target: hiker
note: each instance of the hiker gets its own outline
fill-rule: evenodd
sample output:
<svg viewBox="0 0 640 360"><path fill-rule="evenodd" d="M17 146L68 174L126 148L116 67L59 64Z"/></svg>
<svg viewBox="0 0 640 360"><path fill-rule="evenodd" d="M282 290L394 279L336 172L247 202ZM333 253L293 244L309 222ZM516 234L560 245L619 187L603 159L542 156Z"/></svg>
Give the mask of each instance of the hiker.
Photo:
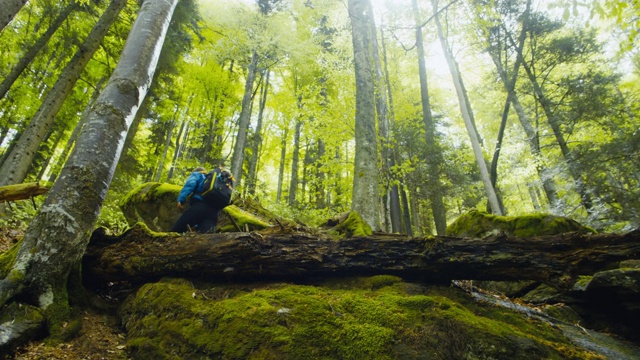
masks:
<svg viewBox="0 0 640 360"><path fill-rule="evenodd" d="M182 209L186 202L188 196L191 195L189 206L176 221L171 230L173 232L183 233L189 230L195 230L202 233L210 232L214 232L216 227L220 210L227 205L204 200L202 196L203 187L207 173L204 167L198 167L190 175L179 193L177 207Z"/></svg>

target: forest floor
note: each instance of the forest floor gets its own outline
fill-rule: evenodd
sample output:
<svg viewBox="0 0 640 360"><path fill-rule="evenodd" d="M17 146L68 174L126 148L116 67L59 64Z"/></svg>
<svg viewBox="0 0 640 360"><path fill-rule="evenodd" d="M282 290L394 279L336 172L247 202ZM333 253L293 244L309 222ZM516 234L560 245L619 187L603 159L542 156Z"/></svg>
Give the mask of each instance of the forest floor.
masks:
<svg viewBox="0 0 640 360"><path fill-rule="evenodd" d="M44 341L37 341L31 342L21 347L14 352L13 356L9 355L7 359L34 360L124 360L129 358L125 350L125 338L123 330L119 327L115 316L102 313L93 309L79 309L82 313L82 327L79 336L65 343L55 345L51 345ZM6 251L21 238L23 234L20 230L0 228L0 252Z"/></svg>

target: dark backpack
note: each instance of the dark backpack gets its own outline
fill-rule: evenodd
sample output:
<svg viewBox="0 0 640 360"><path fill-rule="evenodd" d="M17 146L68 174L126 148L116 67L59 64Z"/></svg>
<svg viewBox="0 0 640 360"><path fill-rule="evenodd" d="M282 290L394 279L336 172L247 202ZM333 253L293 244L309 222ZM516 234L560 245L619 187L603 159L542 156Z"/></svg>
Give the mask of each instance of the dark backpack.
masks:
<svg viewBox="0 0 640 360"><path fill-rule="evenodd" d="M229 205L233 191L234 179L232 175L229 171L217 168L205 175L205 179L202 188L201 195L204 201L211 205L222 208Z"/></svg>

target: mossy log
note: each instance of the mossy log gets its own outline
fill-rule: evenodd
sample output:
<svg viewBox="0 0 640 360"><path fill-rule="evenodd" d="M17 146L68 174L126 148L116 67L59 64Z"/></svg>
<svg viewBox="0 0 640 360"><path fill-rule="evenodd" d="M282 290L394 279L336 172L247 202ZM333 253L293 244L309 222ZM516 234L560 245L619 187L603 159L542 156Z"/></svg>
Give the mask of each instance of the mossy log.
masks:
<svg viewBox="0 0 640 360"><path fill-rule="evenodd" d="M7 201L12 201L28 199L40 195L47 193L49 190L50 186L42 183L34 182L32 183L26 183L3 186L0 186L0 202Z"/></svg>
<svg viewBox="0 0 640 360"><path fill-rule="evenodd" d="M412 280L437 283L457 279L482 280L536 280L566 287L571 286L576 276L593 274L604 269L615 268L621 260L640 258L640 230L624 234L601 234L567 233L557 235L526 238L499 235L482 239L446 237L424 238L407 238L399 235L381 234L337 240L323 234L254 232L202 234L151 233L145 226L137 226L120 236L109 236L97 231L93 236L83 260L84 279L91 283L120 282L144 283L166 276L184 277L208 281L309 280L325 277L389 274Z"/></svg>

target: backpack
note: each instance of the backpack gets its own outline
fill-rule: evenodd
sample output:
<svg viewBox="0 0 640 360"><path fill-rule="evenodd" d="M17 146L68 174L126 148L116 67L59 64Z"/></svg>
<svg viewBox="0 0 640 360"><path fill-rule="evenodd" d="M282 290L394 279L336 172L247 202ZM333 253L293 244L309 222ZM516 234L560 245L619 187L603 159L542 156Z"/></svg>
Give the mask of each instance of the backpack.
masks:
<svg viewBox="0 0 640 360"><path fill-rule="evenodd" d="M204 201L211 205L223 208L229 205L233 191L234 179L232 175L229 171L217 168L205 175L205 178L202 187L201 197L202 197Z"/></svg>

